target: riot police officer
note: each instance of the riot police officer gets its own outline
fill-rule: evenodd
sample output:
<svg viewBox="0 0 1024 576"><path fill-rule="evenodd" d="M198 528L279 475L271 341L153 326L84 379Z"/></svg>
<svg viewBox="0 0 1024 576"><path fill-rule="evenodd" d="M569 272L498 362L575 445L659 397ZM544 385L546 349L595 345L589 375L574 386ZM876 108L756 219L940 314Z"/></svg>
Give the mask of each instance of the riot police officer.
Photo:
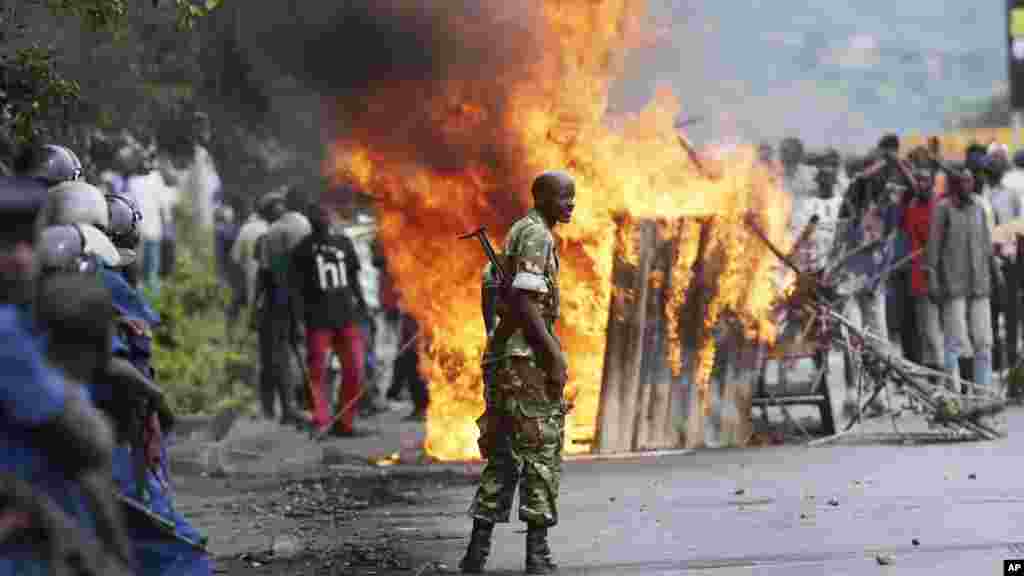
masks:
<svg viewBox="0 0 1024 576"><path fill-rule="evenodd" d="M134 201L126 195L106 194L105 199L109 223L106 229L121 258L120 267L105 267L101 274L112 295L116 321L112 347L111 376L108 389L110 410L117 415L118 446L115 450L114 475L128 511L128 528L139 564L147 573L204 576L212 573L211 561L205 550L205 537L175 508L170 486L166 433L174 426L174 417L155 378L152 362L152 330L161 320L141 293L131 285L128 271L134 268L142 215Z"/></svg>
<svg viewBox="0 0 1024 576"><path fill-rule="evenodd" d="M132 248L137 244L140 215L130 197L105 195L97 188L83 182L72 181L58 184L49 190L49 204L38 219L41 226L71 225L82 230L99 229L107 231L107 257L99 260L97 274L111 301L114 328L109 338L109 357L104 372L93 381L91 390L97 405L113 420L116 444L113 451L112 468L119 498L125 509L128 532L135 560L144 573L205 575L211 572L210 560L203 548L201 536L174 507L169 487L165 433L173 424L173 418L162 393L153 381L155 375L152 366L152 329L160 319L140 293L130 285L123 271L134 263Z"/></svg>
<svg viewBox="0 0 1024 576"><path fill-rule="evenodd" d="M110 515L110 509L97 504L97 487L110 478L112 442L110 427L91 404L87 393L46 362L46 356L30 312L36 288L36 219L46 200L45 182L24 178L0 178L0 333L0 367L5 377L0 379L0 428L0 471L4 476L3 515L28 521L24 527L49 529L48 551L39 550L39 542L0 544L0 574L66 573L74 561L89 574L125 574L128 560L124 542L118 542L118 519ZM105 539L105 545L98 544L96 534ZM88 350L78 350L79 356L88 356Z"/></svg>
<svg viewBox="0 0 1024 576"><path fill-rule="evenodd" d="M15 164L15 169L18 174L42 183L48 187L52 187L62 182L82 180L84 174L83 165L75 153L68 148L60 145L46 144L47 145L27 147L19 156Z"/></svg>

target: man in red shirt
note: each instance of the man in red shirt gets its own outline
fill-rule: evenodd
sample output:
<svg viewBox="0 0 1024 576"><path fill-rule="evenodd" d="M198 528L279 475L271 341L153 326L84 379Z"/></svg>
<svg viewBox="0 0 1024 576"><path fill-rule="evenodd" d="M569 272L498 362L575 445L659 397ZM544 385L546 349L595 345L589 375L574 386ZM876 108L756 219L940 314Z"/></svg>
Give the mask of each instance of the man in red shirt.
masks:
<svg viewBox="0 0 1024 576"><path fill-rule="evenodd" d="M938 305L929 298L925 251L929 239L931 214L937 201L934 191L934 180L928 172L918 170L915 174L918 184L918 194L905 194L902 226L910 240L912 253L917 254L912 258L911 281L911 295L917 310L918 329L924 337L923 360L926 366L942 372L944 363L944 338L940 321L940 311Z"/></svg>
<svg viewBox="0 0 1024 576"><path fill-rule="evenodd" d="M339 436L353 436L358 434L353 427L356 400L362 387L366 346L359 325L359 320L366 316L367 308L359 281L359 261L351 239L336 230L339 220L337 210L333 205L312 205L307 214L313 231L295 246L290 261L290 288L293 292L294 318L304 320L310 381L315 426L321 430L330 423L324 380L328 350L332 347L342 363L342 383L336 408L343 412L330 432Z"/></svg>

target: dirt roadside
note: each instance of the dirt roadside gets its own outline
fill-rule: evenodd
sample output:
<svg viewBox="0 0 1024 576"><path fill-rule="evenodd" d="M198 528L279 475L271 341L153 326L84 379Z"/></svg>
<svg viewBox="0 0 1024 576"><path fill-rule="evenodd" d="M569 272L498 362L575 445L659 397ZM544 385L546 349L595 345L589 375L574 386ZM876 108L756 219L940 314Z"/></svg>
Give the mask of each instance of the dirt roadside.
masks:
<svg viewBox="0 0 1024 576"><path fill-rule="evenodd" d="M480 465L441 465L373 464L383 454L398 454L418 432L384 414L379 435L362 441L342 440L317 444L290 429L249 422L236 423L230 435L218 443L186 438L178 441L171 455L178 507L209 539L209 548L216 561L216 573L230 575L365 575L388 576L455 573L452 564L466 544L467 532L455 533L441 525L465 514L453 503L478 481ZM219 456L229 471L211 474L209 447L220 446Z"/></svg>

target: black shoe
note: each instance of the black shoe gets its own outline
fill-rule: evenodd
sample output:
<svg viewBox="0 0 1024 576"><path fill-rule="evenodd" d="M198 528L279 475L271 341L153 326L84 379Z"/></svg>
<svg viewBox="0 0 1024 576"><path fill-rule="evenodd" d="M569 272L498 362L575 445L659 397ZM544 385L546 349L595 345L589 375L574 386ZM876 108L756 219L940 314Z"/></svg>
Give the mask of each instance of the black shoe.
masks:
<svg viewBox="0 0 1024 576"><path fill-rule="evenodd" d="M532 526L528 528L526 543L526 566L525 573L531 575L544 575L557 573L558 568L552 561L550 549L547 540L547 527L534 527Z"/></svg>
<svg viewBox="0 0 1024 576"><path fill-rule="evenodd" d="M469 545L466 554L460 562L459 567L462 573L467 574L479 574L483 573L486 562L490 552L491 544L491 540L494 524L478 519L474 519L474 524Z"/></svg>
<svg viewBox="0 0 1024 576"><path fill-rule="evenodd" d="M312 426L312 420L306 417L302 412L294 411L289 411L281 417L281 421L280 422L282 426L293 426L301 430L309 430Z"/></svg>
<svg viewBox="0 0 1024 576"><path fill-rule="evenodd" d="M965 382L973 382L974 372L974 360L973 356L968 358L958 358L958 366L961 380ZM961 394L967 394L969 391L967 384L961 384Z"/></svg>

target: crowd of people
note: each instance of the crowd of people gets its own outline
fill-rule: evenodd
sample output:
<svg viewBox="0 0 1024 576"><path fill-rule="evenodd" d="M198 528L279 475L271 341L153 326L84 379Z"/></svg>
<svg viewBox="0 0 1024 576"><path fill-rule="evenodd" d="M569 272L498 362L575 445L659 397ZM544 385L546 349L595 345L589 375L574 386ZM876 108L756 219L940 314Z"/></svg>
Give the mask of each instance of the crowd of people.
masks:
<svg viewBox="0 0 1024 576"><path fill-rule="evenodd" d="M77 154L64 146L27 146L13 162L12 174L0 175L0 361L5 377L0 380L0 427L0 574L154 574L207 576L213 572L203 535L175 508L167 457L168 436L177 421L153 367L153 330L162 322L152 303L174 262L176 182L173 170L139 149L127 149L90 184ZM398 400L407 388L415 407L407 419L424 420L429 394L417 367L418 327L399 306L379 244L370 241L361 256L348 231L356 216L346 204L332 203L329 194L318 204L293 207L294 195L275 191L260 198L242 226L234 226L234 213L224 205L211 212L211 227L218 256L218 275L234 294L227 316L250 319L259 333L260 365L259 397L264 416L317 434L348 437L373 433L355 426L356 415L399 408L384 399ZM399 342L388 359L378 358L376 343L384 330ZM363 270L374 266L381 278L368 288Z"/></svg>
<svg viewBox="0 0 1024 576"><path fill-rule="evenodd" d="M373 429L354 426L355 417L400 408L400 401L406 393L414 406L406 420L424 421L429 397L427 384L419 373L417 340L421 337L414 319L400 308L382 250L375 240L368 243L366 256L362 258L350 231L360 221L356 210L346 202L333 202L331 194L308 206L297 206L287 191L275 191L260 197L243 225L237 226L230 208L220 208L215 212L218 270L235 295L227 314L236 319L244 309L258 331L260 355L260 401L265 418L342 437L371 434ZM379 343L386 337L389 332L397 342L397 351L387 359ZM365 267L376 268L376 282L366 282ZM352 198L352 190L335 190L336 198Z"/></svg>
<svg viewBox="0 0 1024 576"><path fill-rule="evenodd" d="M959 159L944 158L937 138L909 151L902 150L899 135L888 134L866 155L843 159L835 149L816 154L807 153L800 140L791 137L779 143L777 160L772 145L762 144L759 159L772 170L793 201L791 233L797 239L796 258L806 271L836 268L848 297L847 314L880 339L876 345L963 381L990 388L1001 382L994 376L1017 366L1019 356L1022 244L1012 228L1024 215L1024 150L1012 155L1006 143L970 144ZM848 416L857 408L852 366L848 360L844 410Z"/></svg>

